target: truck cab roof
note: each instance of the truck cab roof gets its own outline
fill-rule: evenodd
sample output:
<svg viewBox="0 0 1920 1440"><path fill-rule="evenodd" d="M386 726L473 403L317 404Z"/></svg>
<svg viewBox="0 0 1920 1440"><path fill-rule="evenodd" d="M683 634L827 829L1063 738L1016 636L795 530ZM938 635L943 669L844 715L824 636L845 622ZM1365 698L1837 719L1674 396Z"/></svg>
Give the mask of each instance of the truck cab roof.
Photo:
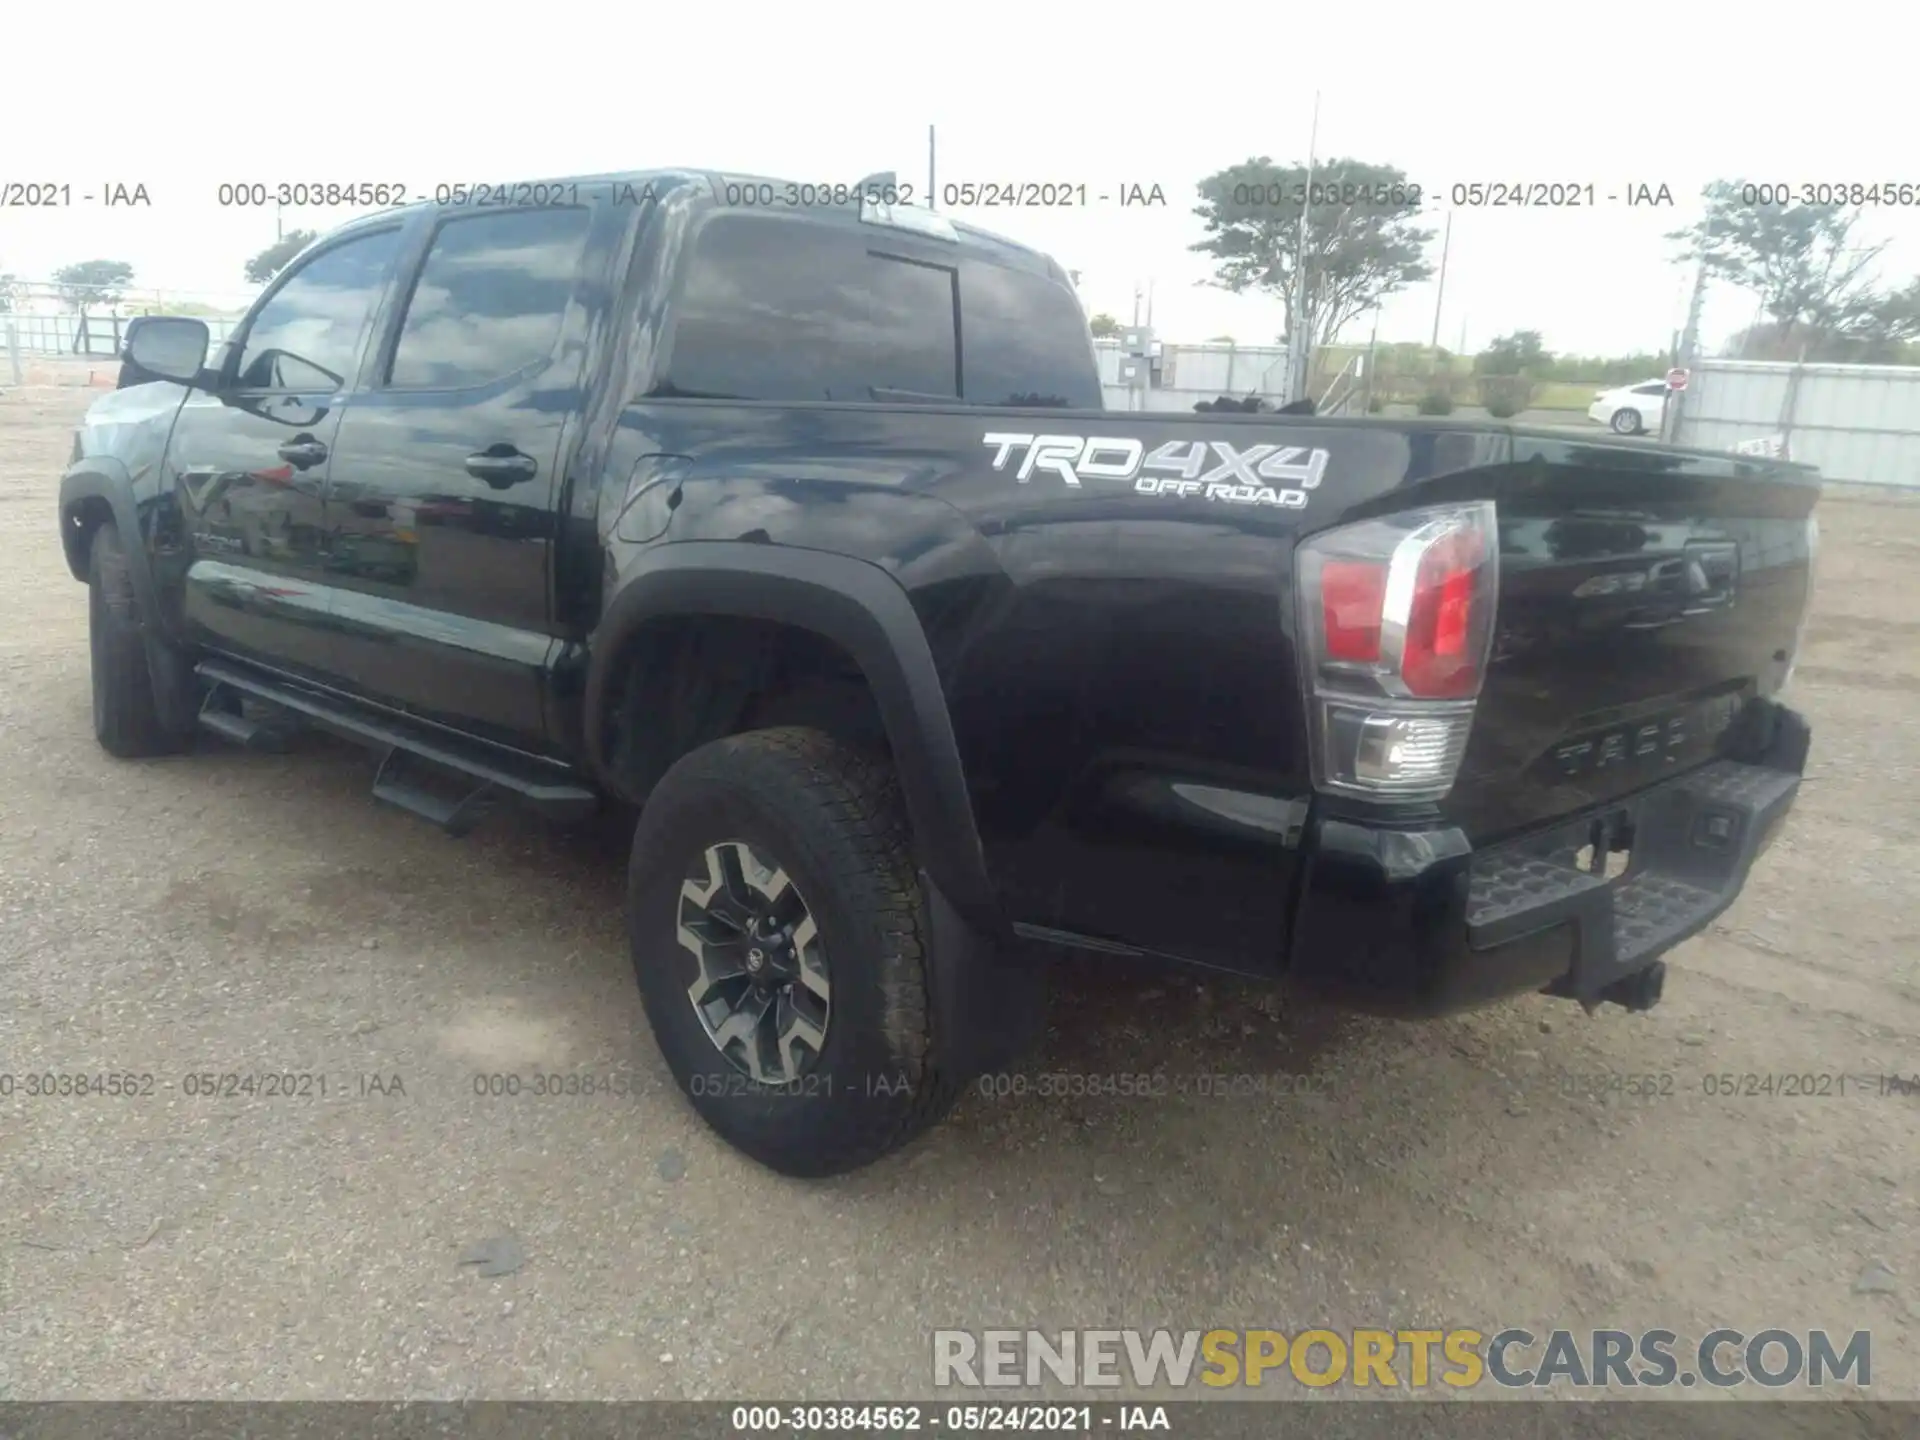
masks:
<svg viewBox="0 0 1920 1440"><path fill-rule="evenodd" d="M701 200L715 208L763 209L771 213L801 213L826 223L868 224L853 197L841 204L812 199L822 191L845 189L857 198L861 191L891 188L879 179L847 181L801 181L746 172L678 167L661 168L477 182L490 193L549 192L560 186L603 187L644 195L648 188L661 199L678 189L698 189ZM1066 270L1045 253L977 226L944 215L940 217L963 252L999 265L1067 282ZM428 197L413 203L352 220L331 233L341 234L415 211L462 207ZM939 213L901 201L897 208L935 214ZM491 202L512 208L509 199Z"/></svg>

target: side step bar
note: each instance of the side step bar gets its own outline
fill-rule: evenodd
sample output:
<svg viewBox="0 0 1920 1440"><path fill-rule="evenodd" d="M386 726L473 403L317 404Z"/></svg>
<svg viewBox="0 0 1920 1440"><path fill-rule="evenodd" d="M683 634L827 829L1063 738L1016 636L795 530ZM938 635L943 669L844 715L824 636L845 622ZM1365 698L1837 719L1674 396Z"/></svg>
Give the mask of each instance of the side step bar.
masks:
<svg viewBox="0 0 1920 1440"><path fill-rule="evenodd" d="M455 798L444 796L431 787L420 763L408 764L409 751L395 745L385 752L374 780L372 794L378 799L406 810L434 824L448 834L457 837L467 834L484 814L497 789L491 781L469 782L464 792Z"/></svg>
<svg viewBox="0 0 1920 1440"><path fill-rule="evenodd" d="M208 690L197 716L198 726L249 750L268 753L284 753L288 747L288 736L284 730L257 722L246 717L239 706L237 695L219 686L212 686Z"/></svg>
<svg viewBox="0 0 1920 1440"><path fill-rule="evenodd" d="M376 797L422 816L454 836L468 832L493 796L502 793L551 820L573 823L589 818L600 806L594 789L553 772L552 768L448 734L432 732L403 718L374 714L319 692L254 673L222 660L203 660L194 671L210 688L199 717L203 728L255 749L269 748L280 738L275 730L243 718L227 700L252 699L382 754L372 791ZM448 782L465 789L451 801L436 791Z"/></svg>

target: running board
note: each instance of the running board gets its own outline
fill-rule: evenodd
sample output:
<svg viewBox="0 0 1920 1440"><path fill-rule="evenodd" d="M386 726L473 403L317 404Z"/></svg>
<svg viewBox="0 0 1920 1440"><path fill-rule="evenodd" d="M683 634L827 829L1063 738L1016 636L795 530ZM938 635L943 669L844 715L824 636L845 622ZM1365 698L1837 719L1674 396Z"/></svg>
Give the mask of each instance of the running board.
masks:
<svg viewBox="0 0 1920 1440"><path fill-rule="evenodd" d="M382 754L373 789L375 796L428 820L454 836L468 832L494 794L504 794L549 819L569 824L587 819L599 809L599 795L588 786L563 777L538 761L499 751L451 733L433 732L402 717L374 713L313 689L295 685L219 660L204 660L194 670L211 689L201 713L201 725L231 739L269 729L218 708L215 699L223 690L264 704ZM463 789L457 798L448 799L425 782L441 776Z"/></svg>
<svg viewBox="0 0 1920 1440"><path fill-rule="evenodd" d="M202 728L250 751L279 754L287 751L289 737L285 730L247 718L240 710L238 694L217 683L209 687L197 716L197 724ZM230 696L235 703L230 710L225 703Z"/></svg>
<svg viewBox="0 0 1920 1440"><path fill-rule="evenodd" d="M420 816L457 839L470 831L484 813L496 787L486 780L476 784L454 772L442 770L442 775L465 783L467 788L456 798L441 795L427 783L426 767L418 761L408 764L409 752L397 745L386 750L371 789L375 798Z"/></svg>

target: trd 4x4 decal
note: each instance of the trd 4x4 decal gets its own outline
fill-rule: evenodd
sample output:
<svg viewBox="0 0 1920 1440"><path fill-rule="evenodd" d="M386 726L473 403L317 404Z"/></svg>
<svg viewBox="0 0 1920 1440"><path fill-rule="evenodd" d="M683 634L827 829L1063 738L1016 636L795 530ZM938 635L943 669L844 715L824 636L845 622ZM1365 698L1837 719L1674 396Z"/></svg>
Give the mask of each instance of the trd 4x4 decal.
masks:
<svg viewBox="0 0 1920 1440"><path fill-rule="evenodd" d="M1038 435L993 432L985 434L982 443L994 448L993 469L1003 472L1019 452L1016 480L1026 484L1036 472L1051 474L1076 489L1087 479L1131 482L1138 493L1297 509L1306 507L1310 492L1320 485L1330 456L1326 450L1261 443L1242 449L1227 441L1168 441L1148 455L1141 440L1112 436Z"/></svg>

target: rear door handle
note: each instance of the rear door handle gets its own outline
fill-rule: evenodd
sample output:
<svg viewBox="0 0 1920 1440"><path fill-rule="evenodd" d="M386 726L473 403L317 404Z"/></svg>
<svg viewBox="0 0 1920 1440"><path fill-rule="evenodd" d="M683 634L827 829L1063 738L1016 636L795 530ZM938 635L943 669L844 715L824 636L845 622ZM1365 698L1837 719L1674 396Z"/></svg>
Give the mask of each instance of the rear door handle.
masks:
<svg viewBox="0 0 1920 1440"><path fill-rule="evenodd" d="M465 467L469 473L496 488L504 488L533 478L539 468L534 458L504 445L499 445L466 458Z"/></svg>
<svg viewBox="0 0 1920 1440"><path fill-rule="evenodd" d="M325 444L311 437L302 437L281 444L277 449L277 453L281 458L297 468L307 468L325 461L329 452Z"/></svg>

